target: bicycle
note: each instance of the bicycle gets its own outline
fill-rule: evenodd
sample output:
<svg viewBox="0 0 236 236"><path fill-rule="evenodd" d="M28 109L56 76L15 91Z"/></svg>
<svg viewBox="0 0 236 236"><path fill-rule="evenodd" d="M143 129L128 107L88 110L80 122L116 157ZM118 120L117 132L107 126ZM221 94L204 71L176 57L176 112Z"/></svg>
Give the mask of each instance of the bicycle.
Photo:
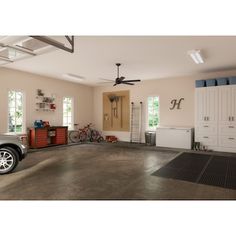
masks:
<svg viewBox="0 0 236 236"><path fill-rule="evenodd" d="M102 135L101 136L100 132L94 129L92 129L91 134L91 142L96 142L94 141L99 142L104 141L104 139Z"/></svg>
<svg viewBox="0 0 236 236"><path fill-rule="evenodd" d="M85 128L81 129L79 128L79 124L74 124L76 130L70 131L69 134L69 138L72 143L74 143L83 142L87 140L87 134L84 129Z"/></svg>
<svg viewBox="0 0 236 236"><path fill-rule="evenodd" d="M96 130L91 128L92 127L92 123L87 124L84 128L80 129L78 128L78 124L75 124L75 126L77 130L72 131L69 133L69 137L70 141L74 143L79 142L83 142L87 141L94 142L100 142L104 140L102 136L99 131Z"/></svg>

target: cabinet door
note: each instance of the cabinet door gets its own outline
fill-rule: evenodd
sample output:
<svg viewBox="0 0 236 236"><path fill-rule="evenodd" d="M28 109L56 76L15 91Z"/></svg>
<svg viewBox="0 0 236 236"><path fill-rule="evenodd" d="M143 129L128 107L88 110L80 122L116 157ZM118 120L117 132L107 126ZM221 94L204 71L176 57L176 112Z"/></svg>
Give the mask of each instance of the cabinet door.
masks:
<svg viewBox="0 0 236 236"><path fill-rule="evenodd" d="M231 86L221 86L217 89L219 89L219 122L223 123L227 123L229 122L229 118L231 115L231 107L232 101L231 103L232 98L231 97L231 93L232 89Z"/></svg>
<svg viewBox="0 0 236 236"><path fill-rule="evenodd" d="M217 140L217 136L201 135L196 135L195 137L195 141L200 142L202 145L207 146L217 146L218 144Z"/></svg>
<svg viewBox="0 0 236 236"><path fill-rule="evenodd" d="M231 121L236 122L236 85L232 85L231 88L231 117L232 115Z"/></svg>
<svg viewBox="0 0 236 236"><path fill-rule="evenodd" d="M205 122L206 112L207 107L206 100L207 96L206 95L206 88L197 88L195 91L195 122L199 123L200 122Z"/></svg>
<svg viewBox="0 0 236 236"><path fill-rule="evenodd" d="M218 89L215 87L211 87L206 89L206 111L207 121L210 122L216 123L217 122L218 112Z"/></svg>

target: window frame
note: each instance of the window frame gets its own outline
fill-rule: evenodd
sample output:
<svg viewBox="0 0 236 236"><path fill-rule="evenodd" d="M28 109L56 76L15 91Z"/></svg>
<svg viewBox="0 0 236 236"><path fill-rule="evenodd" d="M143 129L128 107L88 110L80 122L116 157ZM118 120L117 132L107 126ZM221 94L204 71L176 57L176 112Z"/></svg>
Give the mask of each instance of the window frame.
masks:
<svg viewBox="0 0 236 236"><path fill-rule="evenodd" d="M26 95L24 91L20 89L19 89L12 88L7 90L7 130L6 134L12 135L25 134L26 132ZM18 92L22 93L22 131L20 132L16 132L16 129L14 132L10 132L9 129L9 115L10 111L9 102L9 93L10 91L14 91L15 93Z"/></svg>
<svg viewBox="0 0 236 236"><path fill-rule="evenodd" d="M74 97L70 96L63 96L62 103L62 122L63 126L68 126L68 130L73 130L74 128ZM67 124L64 124L64 99L66 98L70 98L71 100L71 129L68 125L68 121ZM68 114L67 117L68 119Z"/></svg>
<svg viewBox="0 0 236 236"><path fill-rule="evenodd" d="M147 119L146 126L147 130L153 131L157 129L156 128L160 125L160 96L156 95L148 95L146 101L147 101L146 112L146 121ZM158 119L159 121L157 127L153 128L149 127L149 118L148 101L150 97L158 97L158 103L159 101L158 106Z"/></svg>

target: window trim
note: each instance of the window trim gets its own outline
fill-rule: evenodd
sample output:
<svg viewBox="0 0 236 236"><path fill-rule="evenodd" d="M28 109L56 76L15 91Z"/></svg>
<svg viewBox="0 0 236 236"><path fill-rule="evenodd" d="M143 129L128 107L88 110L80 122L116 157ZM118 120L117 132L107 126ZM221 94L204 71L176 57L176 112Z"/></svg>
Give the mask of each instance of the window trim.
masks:
<svg viewBox="0 0 236 236"><path fill-rule="evenodd" d="M7 92L7 123L6 134L11 135L15 135L26 134L26 95L25 91L21 90L22 89L18 89L12 88L13 89L8 89ZM23 96L22 103L23 110L22 114L23 112L22 123L22 132L9 132L9 110L10 112L9 107L9 93L10 91L19 92L21 92Z"/></svg>
<svg viewBox="0 0 236 236"><path fill-rule="evenodd" d="M159 125L158 123L157 128L160 124L161 119L160 114L160 96L158 95L148 95L146 101L147 101L146 112L146 118L147 122L146 123L146 127L147 131L154 131L157 129L155 128L150 128L149 125L149 120L148 105L148 98L151 97L158 97L159 103L158 115L159 119Z"/></svg>
<svg viewBox="0 0 236 236"><path fill-rule="evenodd" d="M71 118L71 122L72 124L70 129L67 123L66 127L67 126L68 126L68 130L74 130L74 97L70 96L63 96L62 101L62 124L64 127L64 99L66 98L70 98L72 102L71 103L72 110L71 111L72 116Z"/></svg>

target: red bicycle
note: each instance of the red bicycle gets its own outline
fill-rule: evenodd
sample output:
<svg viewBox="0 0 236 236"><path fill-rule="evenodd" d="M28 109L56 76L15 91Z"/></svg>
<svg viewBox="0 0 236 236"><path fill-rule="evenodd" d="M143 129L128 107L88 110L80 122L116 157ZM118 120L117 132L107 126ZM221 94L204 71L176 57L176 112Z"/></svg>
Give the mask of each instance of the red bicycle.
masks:
<svg viewBox="0 0 236 236"><path fill-rule="evenodd" d="M85 130L85 128L79 128L79 124L74 124L76 130L70 131L69 136L70 141L73 143L83 142L87 140L87 134Z"/></svg>
<svg viewBox="0 0 236 236"><path fill-rule="evenodd" d="M89 124L84 127L85 128L79 129L78 124L74 124L76 128L76 130L72 131L69 133L69 137L70 141L74 143L81 142L89 141L92 142L97 141L95 142L100 142L104 140L101 134L97 130L90 128L92 127L92 123L89 123Z"/></svg>

